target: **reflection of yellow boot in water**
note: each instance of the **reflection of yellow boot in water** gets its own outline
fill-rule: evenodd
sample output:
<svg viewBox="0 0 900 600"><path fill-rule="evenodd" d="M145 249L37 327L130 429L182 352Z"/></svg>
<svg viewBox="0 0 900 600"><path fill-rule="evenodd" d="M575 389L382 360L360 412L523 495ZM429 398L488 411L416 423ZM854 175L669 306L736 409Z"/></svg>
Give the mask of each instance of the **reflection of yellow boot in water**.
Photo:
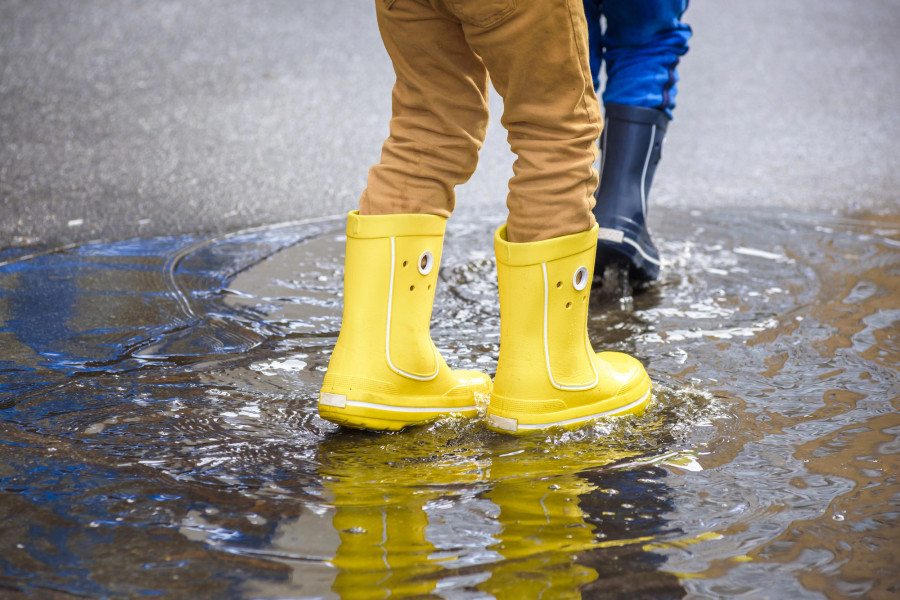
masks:
<svg viewBox="0 0 900 600"><path fill-rule="evenodd" d="M594 535L579 506L578 497L594 488L574 473L547 478L537 478L517 465L516 457L511 457L501 464L494 463L490 472L496 482L492 490L486 494L500 509L498 519L503 528L499 535L500 541L490 548L503 556L504 560L493 567L490 579L479 586L482 591L489 593L499 600L533 598L551 598L556 599L581 598L580 588L598 577L594 569L575 563L578 553L594 547Z"/></svg>
<svg viewBox="0 0 900 600"><path fill-rule="evenodd" d="M434 455L439 445L417 444L417 436L370 436L349 434L330 437L318 449L319 475L323 485L323 494L334 510L332 524L341 539L331 563L336 569L332 590L344 600L373 598L422 597L432 593L445 568L435 556L436 548L427 538L428 516L425 506L444 495L443 487L474 476L463 473L468 469L463 465L448 470L445 463L434 463Z"/></svg>
<svg viewBox="0 0 900 600"><path fill-rule="evenodd" d="M343 600L397 597L417 597L426 595L434 589L441 566L429 560L429 554L435 549L426 540L427 515L424 510L424 504L428 498L423 495L414 497L414 488L401 488L397 491L383 491L372 487L354 488L351 480L336 484L328 484L335 492L334 504L336 512L332 522L340 537L340 544L332 564L338 569L332 588Z"/></svg>
<svg viewBox="0 0 900 600"><path fill-rule="evenodd" d="M394 215L362 216L354 211L348 215L344 286L344 302L342 327L319 395L319 413L324 418L346 426L379 430L396 430L453 413L471 417L477 415L475 393L489 394L491 382L486 375L473 371L451 371L430 338L430 321L446 219L432 215Z"/></svg>
<svg viewBox="0 0 900 600"><path fill-rule="evenodd" d="M594 353L587 335L587 315L597 236L597 227L584 232L533 243L509 243L504 226L497 230L494 239L500 296L501 338L499 359L487 417L487 425L494 430L516 433L558 425L575 425L600 416L641 412L650 400L651 384L647 373L637 360L625 354L613 352Z"/></svg>

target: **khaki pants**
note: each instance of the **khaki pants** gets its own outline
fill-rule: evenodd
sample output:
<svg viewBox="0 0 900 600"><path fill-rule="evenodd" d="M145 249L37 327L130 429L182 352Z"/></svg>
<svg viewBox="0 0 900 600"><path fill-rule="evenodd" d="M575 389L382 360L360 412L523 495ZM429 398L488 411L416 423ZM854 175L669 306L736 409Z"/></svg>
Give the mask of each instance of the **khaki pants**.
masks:
<svg viewBox="0 0 900 600"><path fill-rule="evenodd" d="M426 213L449 217L455 206L454 187L468 180L474 172L488 123L488 80L505 100L502 121L512 151L517 155L507 197L509 241L532 242L583 231L593 227L593 195L599 178L593 168L602 121L589 70L586 24L581 0L375 0L379 28L396 73L389 136L384 144L380 163L372 167L360 203L360 214Z"/></svg>

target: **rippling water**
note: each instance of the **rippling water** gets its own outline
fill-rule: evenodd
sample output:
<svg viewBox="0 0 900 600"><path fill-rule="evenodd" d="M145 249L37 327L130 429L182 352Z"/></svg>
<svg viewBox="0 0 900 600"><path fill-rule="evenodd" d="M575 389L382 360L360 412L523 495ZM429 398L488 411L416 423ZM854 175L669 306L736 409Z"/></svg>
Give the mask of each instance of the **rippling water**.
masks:
<svg viewBox="0 0 900 600"><path fill-rule="evenodd" d="M315 400L340 323L344 219L322 219L213 238L186 236L99 243L34 255L12 250L0 254L0 595L47 597L322 598L436 597L463 598L898 597L900 553L900 220L730 213L716 216L663 212L657 237L666 260L662 281L645 293L620 300L615 280L596 286L589 329L595 348L627 351L643 359L657 387L646 415L520 438L490 432L478 421L448 420L390 435L346 430L317 418ZM451 366L494 372L500 336L491 233L499 220L479 222L460 215L450 221L433 321L433 337Z"/></svg>

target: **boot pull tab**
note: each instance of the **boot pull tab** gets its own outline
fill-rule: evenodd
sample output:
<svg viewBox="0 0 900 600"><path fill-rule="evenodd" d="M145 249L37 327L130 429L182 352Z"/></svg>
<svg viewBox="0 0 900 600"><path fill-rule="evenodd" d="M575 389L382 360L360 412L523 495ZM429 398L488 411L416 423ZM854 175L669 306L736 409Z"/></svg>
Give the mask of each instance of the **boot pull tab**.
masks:
<svg viewBox="0 0 900 600"><path fill-rule="evenodd" d="M431 271L433 267L434 263L434 259L433 255L430 251L426 250L419 257L417 265L419 273L423 275L428 275Z"/></svg>

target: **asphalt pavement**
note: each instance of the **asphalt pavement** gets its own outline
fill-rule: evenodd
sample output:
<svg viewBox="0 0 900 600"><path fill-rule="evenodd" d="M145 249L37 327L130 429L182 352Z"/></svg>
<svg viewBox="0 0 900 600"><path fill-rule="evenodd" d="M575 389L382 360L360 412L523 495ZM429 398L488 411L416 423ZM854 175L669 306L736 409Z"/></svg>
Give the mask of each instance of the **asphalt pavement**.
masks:
<svg viewBox="0 0 900 600"><path fill-rule="evenodd" d="M136 0L61 2L49 0L0 0L0 249L15 246L55 246L86 241L197 232L222 232L344 212L354 207L387 131L393 73L378 36L372 0L313 3L284 0ZM812 0L733 2L694 0L684 18L695 29L690 52L682 61L678 103L651 200L654 205L687 210L798 210L843 214L896 214L900 205L900 4L895 0ZM494 95L492 121L478 174L458 192L457 210L502 214L512 161L498 117L503 106Z"/></svg>

